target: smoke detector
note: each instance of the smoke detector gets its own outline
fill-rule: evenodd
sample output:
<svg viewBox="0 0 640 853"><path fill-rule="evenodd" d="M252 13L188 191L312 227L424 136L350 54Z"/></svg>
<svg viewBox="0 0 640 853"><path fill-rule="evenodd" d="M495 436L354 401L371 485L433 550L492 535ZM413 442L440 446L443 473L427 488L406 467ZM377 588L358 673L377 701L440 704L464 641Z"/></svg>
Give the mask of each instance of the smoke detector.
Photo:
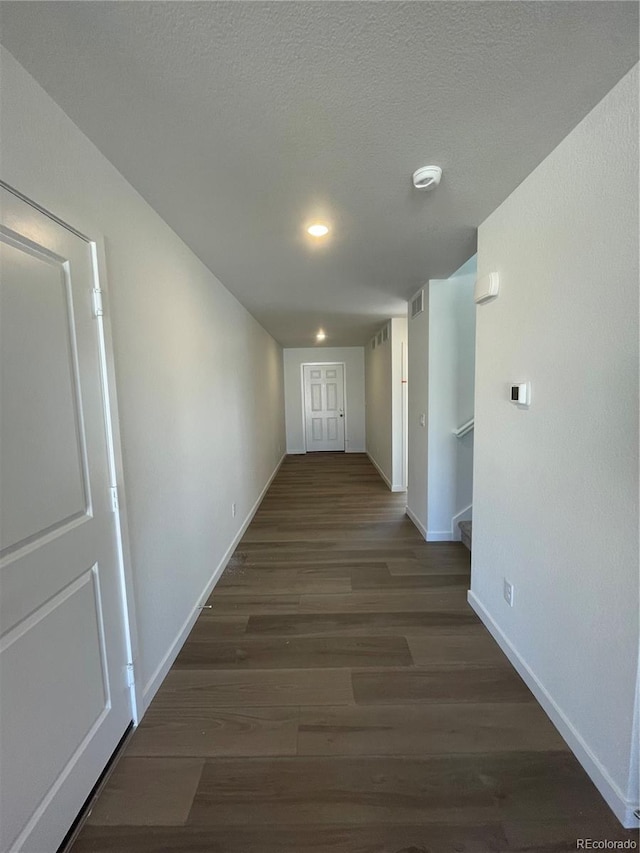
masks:
<svg viewBox="0 0 640 853"><path fill-rule="evenodd" d="M433 165L420 168L413 173L413 184L416 189L425 190L430 190L438 186L440 182L442 174L442 168Z"/></svg>

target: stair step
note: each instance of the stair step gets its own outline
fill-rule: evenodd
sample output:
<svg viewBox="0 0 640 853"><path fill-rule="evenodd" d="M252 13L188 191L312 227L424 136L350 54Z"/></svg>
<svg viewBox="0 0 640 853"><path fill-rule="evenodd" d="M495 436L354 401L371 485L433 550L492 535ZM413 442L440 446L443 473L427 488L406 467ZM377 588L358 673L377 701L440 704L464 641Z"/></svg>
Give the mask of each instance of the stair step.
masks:
<svg viewBox="0 0 640 853"><path fill-rule="evenodd" d="M471 551L472 535L472 520L466 520L464 521L460 521L458 525L461 532L461 540L466 547Z"/></svg>

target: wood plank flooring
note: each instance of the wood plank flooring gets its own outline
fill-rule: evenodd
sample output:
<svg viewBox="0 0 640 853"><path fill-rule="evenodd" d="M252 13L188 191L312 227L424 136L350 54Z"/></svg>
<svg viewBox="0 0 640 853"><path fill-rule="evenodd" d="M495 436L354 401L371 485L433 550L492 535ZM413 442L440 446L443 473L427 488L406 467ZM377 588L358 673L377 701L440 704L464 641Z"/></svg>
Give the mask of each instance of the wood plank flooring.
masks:
<svg viewBox="0 0 640 853"><path fill-rule="evenodd" d="M389 493L365 455L317 454L287 458L244 537L184 647L116 767L72 849L72 853L406 853L486 853L500 851L547 853L576 849L576 838L621 840L638 838L621 827L518 675L466 603L471 555L461 543L425 543L404 513L405 495Z"/></svg>

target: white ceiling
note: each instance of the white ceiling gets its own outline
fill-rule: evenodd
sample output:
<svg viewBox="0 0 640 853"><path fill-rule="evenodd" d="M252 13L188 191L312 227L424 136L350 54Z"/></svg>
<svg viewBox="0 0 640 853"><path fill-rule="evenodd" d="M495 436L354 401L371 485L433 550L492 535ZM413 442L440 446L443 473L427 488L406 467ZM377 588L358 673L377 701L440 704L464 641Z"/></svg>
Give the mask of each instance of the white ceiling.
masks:
<svg viewBox="0 0 640 853"><path fill-rule="evenodd" d="M384 319L406 312L406 300L426 279L448 276L474 253L476 228L638 60L638 3L632 2L399 2L232 2L2 2L2 42L217 276L284 346L310 346L320 325L327 331L326 345L362 345ZM441 186L429 195L412 189L411 173L430 162L443 166ZM331 238L320 245L305 237L303 225L316 216L332 222Z"/></svg>

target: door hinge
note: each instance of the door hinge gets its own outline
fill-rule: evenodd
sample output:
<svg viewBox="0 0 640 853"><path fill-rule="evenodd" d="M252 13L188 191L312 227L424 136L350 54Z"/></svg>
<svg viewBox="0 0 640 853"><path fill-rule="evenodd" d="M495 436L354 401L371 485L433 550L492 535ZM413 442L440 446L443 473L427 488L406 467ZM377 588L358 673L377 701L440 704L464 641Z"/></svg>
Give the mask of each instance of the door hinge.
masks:
<svg viewBox="0 0 640 853"><path fill-rule="evenodd" d="M97 318L104 315L103 296L103 291L97 287L92 290L93 302L93 316Z"/></svg>
<svg viewBox="0 0 640 853"><path fill-rule="evenodd" d="M134 666L133 662L128 662L126 666L127 680L127 686L130 688L135 685L135 679Z"/></svg>
<svg viewBox="0 0 640 853"><path fill-rule="evenodd" d="M110 491L112 506L112 510L116 513L119 509L119 499L118 490L117 486L110 487Z"/></svg>

